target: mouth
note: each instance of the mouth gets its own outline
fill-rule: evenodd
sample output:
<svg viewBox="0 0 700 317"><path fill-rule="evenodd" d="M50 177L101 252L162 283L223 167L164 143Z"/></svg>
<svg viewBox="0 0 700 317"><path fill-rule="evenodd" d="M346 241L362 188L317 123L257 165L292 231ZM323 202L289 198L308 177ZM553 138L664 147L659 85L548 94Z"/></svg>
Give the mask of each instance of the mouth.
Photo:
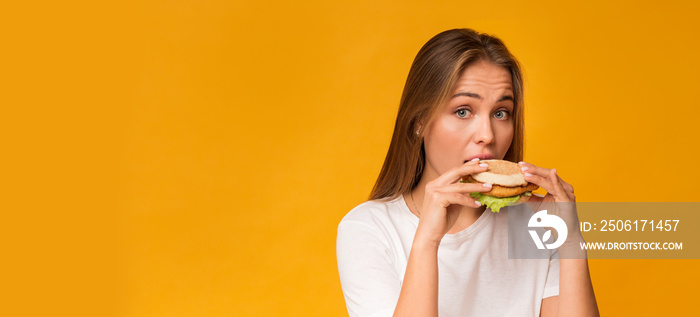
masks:
<svg viewBox="0 0 700 317"><path fill-rule="evenodd" d="M477 158L480 160L492 159L495 157L491 154L485 153L486 154L482 154L476 155L470 158L469 159L464 161L466 163L476 158Z"/></svg>

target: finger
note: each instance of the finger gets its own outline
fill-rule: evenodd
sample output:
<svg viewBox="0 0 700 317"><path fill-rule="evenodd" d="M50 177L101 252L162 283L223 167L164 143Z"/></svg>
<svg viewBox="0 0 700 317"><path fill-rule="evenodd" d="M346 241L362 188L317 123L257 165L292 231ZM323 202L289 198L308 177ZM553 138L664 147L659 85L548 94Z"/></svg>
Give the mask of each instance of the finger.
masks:
<svg viewBox="0 0 700 317"><path fill-rule="evenodd" d="M473 192L486 192L492 190L492 184L488 183L454 183L447 185L443 186L437 189L439 192L450 193L458 193L467 194Z"/></svg>
<svg viewBox="0 0 700 317"><path fill-rule="evenodd" d="M552 169L547 177L543 177L536 175L530 175L532 176L524 175L526 181L536 184L546 190L548 195L552 196L558 201L570 201L569 195L566 194L565 190L558 181L558 177L556 174L556 170Z"/></svg>
<svg viewBox="0 0 700 317"><path fill-rule="evenodd" d="M537 175L544 177L547 177L551 170L546 168L542 168L526 162L520 162L517 164L521 167L521 171L523 174L527 173ZM574 192L573 186L563 180L559 176L559 180L564 188L568 193L573 194Z"/></svg>
<svg viewBox="0 0 700 317"><path fill-rule="evenodd" d="M569 192L564 186L563 182L557 173L557 169L552 169L550 176L552 180L552 184L557 192L557 196L559 196L562 201L566 201L567 202L573 201L573 197L574 197L573 193L569 195Z"/></svg>
<svg viewBox="0 0 700 317"><path fill-rule="evenodd" d="M441 206L445 209L451 205L459 205L471 207L480 207L482 204L470 196L458 193L449 193L443 195Z"/></svg>
<svg viewBox="0 0 700 317"><path fill-rule="evenodd" d="M547 185L546 182L553 184L550 173L554 169L542 168L530 163L524 162L519 162L518 164L525 179L542 187L549 192L555 188L551 185ZM566 186L563 188L566 190L568 186L572 190L574 190L572 186L564 182L559 177L559 181L563 182L562 186Z"/></svg>
<svg viewBox="0 0 700 317"><path fill-rule="evenodd" d="M574 194L574 190L573 186L563 180L564 179L559 178L559 180L562 184L562 185L567 192L573 195Z"/></svg>
<svg viewBox="0 0 700 317"><path fill-rule="evenodd" d="M538 175L534 175L529 173L526 173L523 175L526 181L535 184L544 189L549 193L553 194L554 190L551 180L547 177L543 177Z"/></svg>
<svg viewBox="0 0 700 317"><path fill-rule="evenodd" d="M484 172L488 169L487 163L480 162L475 159L464 164L449 170L431 182L432 184L437 186L441 186L457 182L459 180L464 176L467 175Z"/></svg>
<svg viewBox="0 0 700 317"><path fill-rule="evenodd" d="M545 177L545 178L549 175L550 171L550 169L539 167L535 165L529 163L523 162L519 162L520 169L522 174L528 173L533 175L537 175L541 177Z"/></svg>
<svg viewBox="0 0 700 317"><path fill-rule="evenodd" d="M552 187L554 188L555 194L554 193L555 198L558 198L558 200L567 202L570 201L568 194L567 194L565 189L562 185L558 176L556 172L556 169L552 169L550 172L549 178L551 179L552 183Z"/></svg>

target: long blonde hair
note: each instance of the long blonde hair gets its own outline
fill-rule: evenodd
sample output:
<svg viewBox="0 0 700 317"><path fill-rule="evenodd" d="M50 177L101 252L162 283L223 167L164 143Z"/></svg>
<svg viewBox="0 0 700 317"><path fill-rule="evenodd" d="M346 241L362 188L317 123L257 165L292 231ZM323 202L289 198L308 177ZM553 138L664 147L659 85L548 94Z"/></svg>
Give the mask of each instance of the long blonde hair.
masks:
<svg viewBox="0 0 700 317"><path fill-rule="evenodd" d="M393 198L409 193L421 178L425 163L425 156L422 131L416 135L419 125L428 126L435 117L441 105L445 104L453 90L460 75L470 65L482 59L506 68L511 75L514 98L514 134L513 139L504 159L515 162L521 161L523 156L523 87L522 74L519 64L500 39L490 35L476 32L470 29L454 29L440 33L429 40L420 50L414 60L405 84L390 146L380 173L370 195L370 199Z"/></svg>

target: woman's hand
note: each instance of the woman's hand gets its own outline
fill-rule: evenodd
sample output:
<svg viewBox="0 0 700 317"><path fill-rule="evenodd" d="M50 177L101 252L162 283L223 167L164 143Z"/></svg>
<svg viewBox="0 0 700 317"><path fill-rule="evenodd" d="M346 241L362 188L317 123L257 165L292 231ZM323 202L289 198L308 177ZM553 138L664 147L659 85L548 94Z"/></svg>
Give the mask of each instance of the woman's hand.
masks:
<svg viewBox="0 0 700 317"><path fill-rule="evenodd" d="M424 197L422 205L420 209L420 221L416 234L416 238L425 239L429 242L439 243L445 234L452 228L459 216L462 206L477 208L482 205L468 194L474 192L486 192L490 190L492 186L491 184L472 183L463 183L459 182L464 176L477 173L484 172L488 169L487 163L480 163L477 158L458 167L452 169L448 171L426 184Z"/></svg>
<svg viewBox="0 0 700 317"><path fill-rule="evenodd" d="M563 245L557 249L560 263L559 284L559 295L542 300L542 316L600 316L595 297L588 267L586 250L579 246L584 241L580 231L573 186L561 179L557 174L556 170L543 168L524 162L520 162L521 172L527 181L538 185L546 190L547 194L543 197L533 195L528 203L533 202L537 205L533 211L547 210L547 213L556 215L563 219L567 226L568 235Z"/></svg>
<svg viewBox="0 0 700 317"><path fill-rule="evenodd" d="M566 242L567 246L583 241L580 231L573 186L561 179L558 175L555 169L549 169L540 167L524 162L520 162L521 171L526 181L533 183L545 189L548 193L543 197L534 195L529 199L528 203L533 203L533 211L547 210L548 214L552 214L560 217L566 223L568 231L568 236ZM567 250L560 248L562 252ZM571 250L576 251L576 249Z"/></svg>
<svg viewBox="0 0 700 317"><path fill-rule="evenodd" d="M555 169L549 169L540 167L524 162L520 162L519 165L526 181L533 183L541 187L547 191L546 196L542 197L534 196L528 201L537 202L575 202L575 198L573 186L561 179L557 174Z"/></svg>

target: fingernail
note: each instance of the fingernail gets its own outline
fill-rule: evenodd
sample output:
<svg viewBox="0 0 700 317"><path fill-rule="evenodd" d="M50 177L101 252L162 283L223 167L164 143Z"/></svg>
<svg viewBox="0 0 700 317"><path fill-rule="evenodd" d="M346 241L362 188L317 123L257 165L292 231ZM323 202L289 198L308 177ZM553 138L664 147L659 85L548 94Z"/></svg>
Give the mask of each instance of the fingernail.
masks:
<svg viewBox="0 0 700 317"><path fill-rule="evenodd" d="M521 168L522 171L526 171L529 170L529 167L525 166Z"/></svg>
<svg viewBox="0 0 700 317"><path fill-rule="evenodd" d="M532 177L532 174L528 173L523 174L527 177Z"/></svg>
<svg viewBox="0 0 700 317"><path fill-rule="evenodd" d="M486 163L480 163L479 166L482 167L488 167L488 164Z"/></svg>
<svg viewBox="0 0 700 317"><path fill-rule="evenodd" d="M488 183L483 183L483 186L487 188L492 188L492 184Z"/></svg>
<svg viewBox="0 0 700 317"><path fill-rule="evenodd" d="M481 206L482 205L481 202L477 201L475 201L475 203L477 206Z"/></svg>
<svg viewBox="0 0 700 317"><path fill-rule="evenodd" d="M545 196L540 194L534 193L532 194L538 197L542 198Z"/></svg>
<svg viewBox="0 0 700 317"><path fill-rule="evenodd" d="M475 158L470 161L478 161L479 159L480 158Z"/></svg>
<svg viewBox="0 0 700 317"><path fill-rule="evenodd" d="M522 165L526 164L526 163L522 161L517 164Z"/></svg>
<svg viewBox="0 0 700 317"><path fill-rule="evenodd" d="M552 170L556 176L557 172L556 169L552 169Z"/></svg>

